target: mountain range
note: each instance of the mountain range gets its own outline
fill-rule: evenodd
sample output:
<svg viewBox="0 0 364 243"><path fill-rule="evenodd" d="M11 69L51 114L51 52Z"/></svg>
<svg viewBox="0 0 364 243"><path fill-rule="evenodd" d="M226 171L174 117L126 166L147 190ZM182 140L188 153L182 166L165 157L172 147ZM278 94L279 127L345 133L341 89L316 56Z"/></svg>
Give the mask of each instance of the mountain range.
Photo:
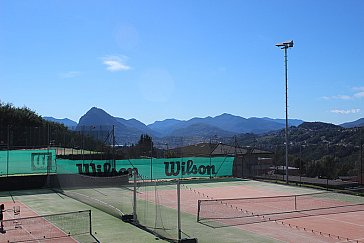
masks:
<svg viewBox="0 0 364 243"><path fill-rule="evenodd" d="M139 139L141 134L147 134L151 136L156 140L164 141L179 137L185 137L194 138L194 142L200 142L205 141L214 137L231 137L238 134L248 133L261 134L282 129L285 127L285 119L259 118L254 117L250 118L245 118L225 113L215 117L195 118L188 120L167 119L162 121L157 121L151 124L147 125L135 119L126 119L112 116L105 111L99 108L93 107L80 118L78 124L68 119L56 119L52 117L44 117L44 119L55 122L63 123L66 127L76 127L75 130L81 130L85 127L92 127L96 130L101 127L109 129L114 126L115 136L118 144L135 144ZM364 126L364 118L356 121L342 124L341 126L347 128L358 126ZM289 126L298 126L305 121L296 119L289 119Z"/></svg>

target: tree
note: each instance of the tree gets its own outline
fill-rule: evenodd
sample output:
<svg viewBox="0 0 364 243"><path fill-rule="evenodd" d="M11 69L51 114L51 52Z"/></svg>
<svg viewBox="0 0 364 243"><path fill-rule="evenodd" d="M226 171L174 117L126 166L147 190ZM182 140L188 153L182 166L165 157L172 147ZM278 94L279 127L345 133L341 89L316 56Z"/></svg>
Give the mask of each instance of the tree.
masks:
<svg viewBox="0 0 364 243"><path fill-rule="evenodd" d="M139 151L139 154L142 155L147 156L151 156L152 154L153 148L153 144L152 137L146 134L142 134L140 137L140 138L137 145L136 146Z"/></svg>

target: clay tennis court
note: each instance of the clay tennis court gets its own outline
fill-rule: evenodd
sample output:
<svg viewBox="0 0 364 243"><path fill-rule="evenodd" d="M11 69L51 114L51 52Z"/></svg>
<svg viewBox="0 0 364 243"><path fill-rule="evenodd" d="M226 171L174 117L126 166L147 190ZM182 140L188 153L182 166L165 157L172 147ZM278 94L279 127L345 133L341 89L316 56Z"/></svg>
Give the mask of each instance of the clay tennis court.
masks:
<svg viewBox="0 0 364 243"><path fill-rule="evenodd" d="M256 181L226 178L214 180L186 180L181 183L181 221L183 238L197 238L199 242L323 242L363 242L364 226L364 221L363 209L355 207L353 212L349 212L310 216L269 220L254 216L255 222L250 222L247 217L239 218L241 211L231 207L231 203L217 208L213 212L207 211L207 219L197 220L198 208L198 200L209 200L239 198L247 198L279 196L304 195L327 193L323 191L293 186L288 186ZM38 215L44 215L91 209L92 213L92 233L102 242L164 242L161 238L140 229L98 209L51 190L43 189L39 190L31 190L7 192L2 193L1 201L5 203L5 209L10 209L6 214L5 219L13 219L13 205L20 205L20 217L32 217ZM147 182L147 186L139 186L137 193L137 211L139 221L149 223L157 231L167 232L167 236L175 237L177 233L177 194L175 182L171 181L166 184ZM109 203L115 201L114 207L122 209L122 204L132 203L132 196L129 189L119 194L120 189L114 188L104 188L100 189L74 189L79 193L86 193L85 190L90 190L92 197ZM271 211L278 212L286 209L291 210L294 205L290 200L269 201L265 199L247 205L241 204L232 205L256 214L262 213L266 214ZM359 204L363 198L338 194L334 196L311 199L297 199L297 208L307 207L311 204L328 206L332 205L337 206L341 203L345 204L342 197L351 203L358 199ZM59 229L54 223L48 222L54 232L58 232L62 238L53 238L51 242L75 242L96 242L86 234L84 238L74 237L68 237L68 231ZM7 241L9 236L13 235L9 242L17 241L15 232L22 232L24 237L31 237L28 232L17 231L14 229L0 235L0 242ZM37 230L28 226L22 229L33 233ZM212 219L220 214L225 217L221 220ZM51 241L43 238L41 242ZM44 236L44 229L40 237ZM202 207L200 212L207 207ZM301 206L299 202L304 202Z"/></svg>
<svg viewBox="0 0 364 243"><path fill-rule="evenodd" d="M44 218L39 216L38 214L24 204L18 201L9 201L5 202L1 202L5 205L5 209L4 216L5 220L3 222L5 231L0 235L0 242L20 242L31 241L54 242L78 242L61 229Z"/></svg>
<svg viewBox="0 0 364 243"><path fill-rule="evenodd" d="M13 227L13 205L20 205L20 217L24 219L35 216L40 215L47 220L48 229L42 228L41 234L36 235L43 237L44 231L60 232L62 238L53 238L58 236L54 234L52 239L46 239L42 238L35 241L28 232L21 232L25 230L34 233L32 226L27 226L23 220L21 223L22 229L13 229L9 230L4 234L0 234L0 242L85 242L89 243L94 242L157 242L163 242L153 235L125 222L98 209L48 189L35 189L31 190L4 191L0 192L0 203L6 203L5 210L9 209L4 216L4 220L10 220ZM91 210L92 231L93 237L90 233L88 213ZM28 241L19 241L18 234L20 232L23 236L23 240L27 238ZM60 217L46 217L50 215L60 215ZM39 230L42 227L34 223ZM74 223L70 223L69 216ZM71 231L71 238L67 235ZM43 220L37 222L44 224ZM79 229L86 230L81 232ZM77 235L74 231L77 230Z"/></svg>
<svg viewBox="0 0 364 243"><path fill-rule="evenodd" d="M242 236L248 232L261 237L267 241L300 242L364 242L364 199L359 197L332 193L311 189L250 181L237 180L232 182L200 183L189 183L181 185L181 211L186 214L193 215L195 219L193 228L198 233L194 235L199 236L198 232L200 227L209 227L225 237L225 242L233 242L236 238L230 238L230 232L226 233L228 229L240 230ZM211 213L214 218L197 222L198 200L208 200L242 198L273 197L284 196L273 201L268 198L262 198L248 204L228 203L215 207ZM147 191L138 195L140 200L147 200L152 203L156 203L172 209L176 209L176 190L169 186L155 194ZM297 197L297 205L304 211L292 213L294 204L285 197L292 199L291 195L300 195L306 194L304 201ZM266 217L260 216L270 212L276 213ZM199 241L204 242L204 238L200 236Z"/></svg>

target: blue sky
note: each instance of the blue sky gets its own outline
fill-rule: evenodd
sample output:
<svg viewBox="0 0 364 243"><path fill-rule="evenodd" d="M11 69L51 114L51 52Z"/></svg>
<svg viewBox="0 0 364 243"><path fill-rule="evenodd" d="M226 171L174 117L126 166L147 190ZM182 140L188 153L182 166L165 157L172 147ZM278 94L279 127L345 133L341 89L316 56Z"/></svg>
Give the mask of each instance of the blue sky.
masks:
<svg viewBox="0 0 364 243"><path fill-rule="evenodd" d="M274 43L293 39L296 45L288 51L288 95L289 117L312 121L320 121L338 124L364 117L364 0L317 0L313 1L255 0L181 0L177 1L135 0L72 1L64 0L45 1L37 0L22 1L0 0L0 101L20 106L26 106L43 116L66 117L76 121L93 106L100 107L112 115L126 119L135 118L147 124L169 118L186 120L195 117L214 116L227 113L247 117L285 118L284 52L276 47Z"/></svg>

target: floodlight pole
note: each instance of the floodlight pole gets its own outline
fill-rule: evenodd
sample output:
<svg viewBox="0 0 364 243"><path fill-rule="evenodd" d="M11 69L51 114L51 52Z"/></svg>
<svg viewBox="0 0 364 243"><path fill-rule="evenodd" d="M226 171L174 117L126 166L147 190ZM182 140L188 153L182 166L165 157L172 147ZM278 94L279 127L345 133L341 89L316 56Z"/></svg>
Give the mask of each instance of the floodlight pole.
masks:
<svg viewBox="0 0 364 243"><path fill-rule="evenodd" d="M363 177L363 144L364 146L362 137L361 135L360 142L360 184L364 184ZM362 135L362 132L361 133Z"/></svg>
<svg viewBox="0 0 364 243"><path fill-rule="evenodd" d="M285 140L286 144L285 149L285 153L286 171L286 182L288 185L289 180L288 179L288 140L288 77L287 58L287 47L285 47L284 50L285 68Z"/></svg>
<svg viewBox="0 0 364 243"><path fill-rule="evenodd" d="M288 41L286 42L276 44L277 47L281 47L281 49L284 49L284 53L285 73L285 151L286 149L285 153L286 173L286 181L287 185L289 183L288 176L289 173L287 172L289 171L288 166L288 128L289 130L288 123L288 74L287 55L287 49L291 47L293 47L293 41Z"/></svg>

